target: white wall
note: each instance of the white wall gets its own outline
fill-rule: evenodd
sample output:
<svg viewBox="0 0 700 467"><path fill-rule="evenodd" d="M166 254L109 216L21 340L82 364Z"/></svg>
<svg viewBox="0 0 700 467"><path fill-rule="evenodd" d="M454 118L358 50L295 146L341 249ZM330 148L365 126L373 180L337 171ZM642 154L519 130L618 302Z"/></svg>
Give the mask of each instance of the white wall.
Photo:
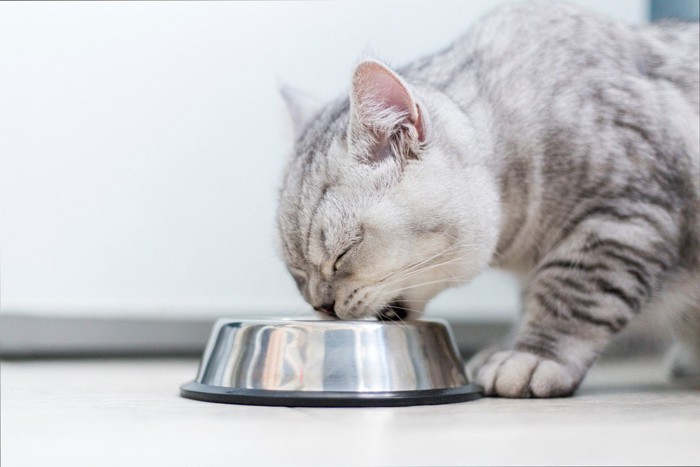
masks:
<svg viewBox="0 0 700 467"><path fill-rule="evenodd" d="M276 88L278 78L327 100L344 90L353 64L370 51L396 65L446 46L477 17L498 2L427 2L199 3L0 3L0 116L2 273L0 277L2 308L6 311L65 313L159 315L224 314L265 312L296 313L307 310L273 249L275 196L283 161L291 146L290 126ZM455 314L513 316L518 305L514 286L500 276L487 274L470 286L446 294L433 303L433 315ZM578 2L631 23L646 19L646 2L641 0L607 1Z"/></svg>

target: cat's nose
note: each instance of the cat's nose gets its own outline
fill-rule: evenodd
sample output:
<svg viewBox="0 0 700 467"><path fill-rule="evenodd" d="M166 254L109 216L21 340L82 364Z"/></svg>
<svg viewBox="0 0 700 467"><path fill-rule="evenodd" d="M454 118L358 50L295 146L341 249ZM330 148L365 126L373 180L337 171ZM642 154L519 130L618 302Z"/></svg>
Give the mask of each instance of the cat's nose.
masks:
<svg viewBox="0 0 700 467"><path fill-rule="evenodd" d="M334 309L335 301L329 303L325 303L317 307L314 307L315 310L322 313L327 314L331 316L337 316L335 311Z"/></svg>

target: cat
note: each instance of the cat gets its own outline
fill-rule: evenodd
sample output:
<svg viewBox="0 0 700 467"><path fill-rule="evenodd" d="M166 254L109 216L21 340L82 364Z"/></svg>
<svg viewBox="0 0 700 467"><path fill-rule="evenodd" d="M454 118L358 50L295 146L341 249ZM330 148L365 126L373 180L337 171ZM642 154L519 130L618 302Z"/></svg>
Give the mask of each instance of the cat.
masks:
<svg viewBox="0 0 700 467"><path fill-rule="evenodd" d="M297 131L296 145L283 177L277 219L282 255L304 298L318 311L341 319L411 319L421 316L428 301L445 288L460 285L491 266L514 272L523 282L523 314L510 339L497 349L484 350L467 364L468 375L489 395L508 397L554 397L571 395L608 342L639 314L653 314L674 324L679 338L688 349L680 373L700 370L700 189L699 30L697 22L630 26L564 2L529 2L498 7L447 48L395 70L375 59L362 60L353 71L349 94L319 108L286 92Z"/></svg>

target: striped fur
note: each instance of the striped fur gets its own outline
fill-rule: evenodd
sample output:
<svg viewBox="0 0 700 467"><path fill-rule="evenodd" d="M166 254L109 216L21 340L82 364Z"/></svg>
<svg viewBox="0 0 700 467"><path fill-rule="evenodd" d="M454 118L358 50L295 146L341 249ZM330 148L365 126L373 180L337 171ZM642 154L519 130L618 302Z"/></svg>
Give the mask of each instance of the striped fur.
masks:
<svg viewBox="0 0 700 467"><path fill-rule="evenodd" d="M511 397L552 397L572 394L593 362L614 335L639 314L653 314L675 325L687 351L678 373L697 371L700 361L700 114L698 24L678 23L631 27L564 3L531 2L498 8L445 50L393 71L376 62L362 62L355 73L349 96L322 107L308 121L298 122L299 134L281 189L278 220L283 256L307 301L318 310L349 320L371 316L406 319L422 314L427 301L445 288L464 283L489 266L514 271L524 282L524 314L511 340L500 349L482 352L468 366L469 373L489 394Z"/></svg>

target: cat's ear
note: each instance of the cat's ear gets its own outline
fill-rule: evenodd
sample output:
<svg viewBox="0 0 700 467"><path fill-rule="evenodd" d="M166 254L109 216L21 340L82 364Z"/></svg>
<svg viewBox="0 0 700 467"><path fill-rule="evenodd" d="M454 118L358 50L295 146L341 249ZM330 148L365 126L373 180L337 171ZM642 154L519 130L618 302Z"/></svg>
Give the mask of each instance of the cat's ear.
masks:
<svg viewBox="0 0 700 467"><path fill-rule="evenodd" d="M425 120L422 109L418 105L408 86L401 77L385 65L375 60L366 60L357 65L353 74L350 96L352 113L354 121L376 132L388 134L394 134L397 129L406 129L419 142L423 142L425 138Z"/></svg>
<svg viewBox="0 0 700 467"><path fill-rule="evenodd" d="M285 102L293 124L295 136L299 136L304 128L310 121L320 110L322 106L321 102L315 98L304 92L286 85L280 85L279 90Z"/></svg>

